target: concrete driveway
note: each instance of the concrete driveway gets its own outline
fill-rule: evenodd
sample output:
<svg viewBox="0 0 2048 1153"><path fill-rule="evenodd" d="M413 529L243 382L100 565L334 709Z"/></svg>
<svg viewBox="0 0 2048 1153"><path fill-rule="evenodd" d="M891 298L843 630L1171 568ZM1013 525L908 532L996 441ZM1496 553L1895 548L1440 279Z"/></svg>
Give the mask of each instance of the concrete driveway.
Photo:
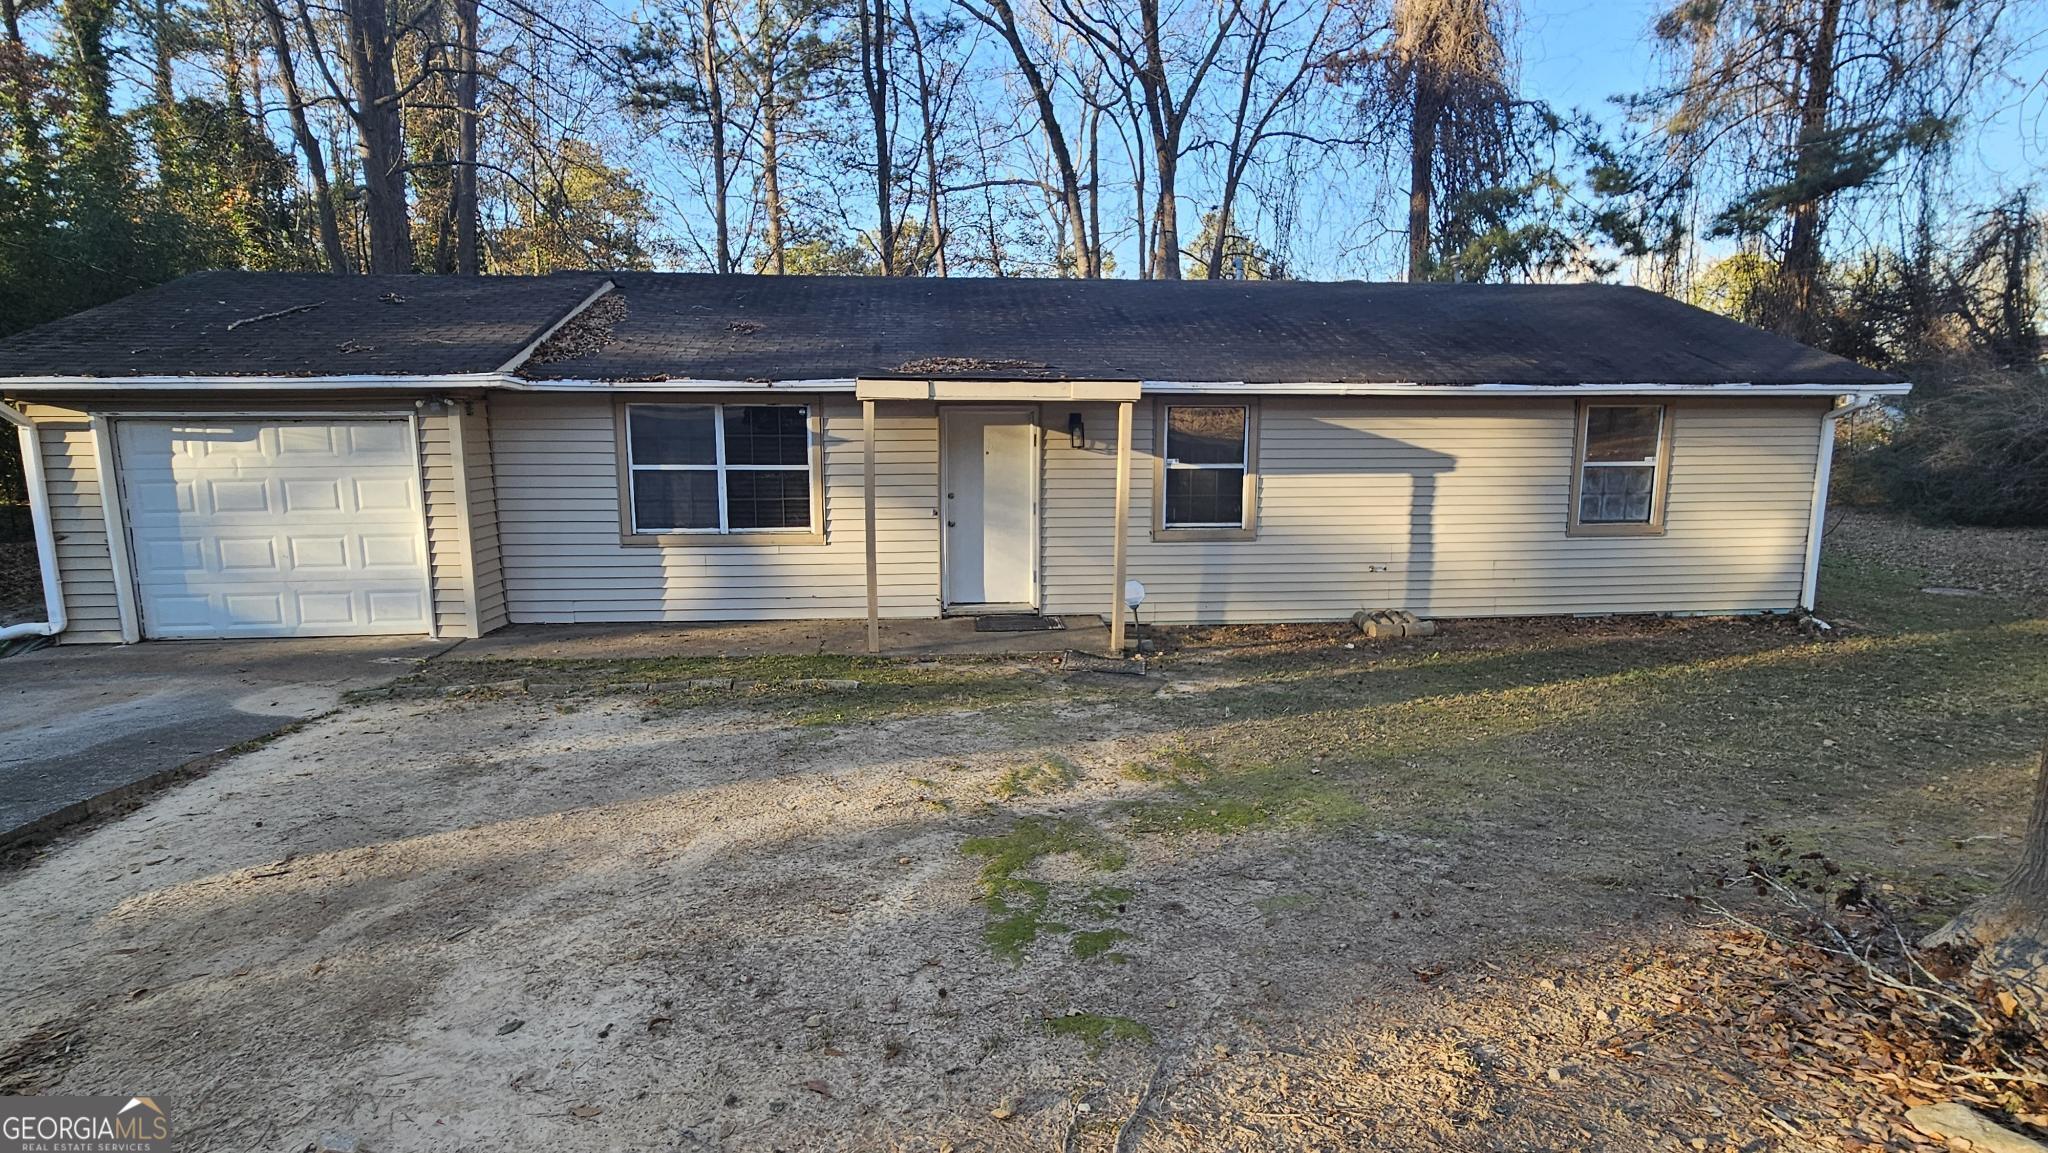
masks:
<svg viewBox="0 0 2048 1153"><path fill-rule="evenodd" d="M346 691L385 684L456 643L404 637L154 643L131 646L58 646L0 660L0 845L80 817L194 760L332 709Z"/></svg>

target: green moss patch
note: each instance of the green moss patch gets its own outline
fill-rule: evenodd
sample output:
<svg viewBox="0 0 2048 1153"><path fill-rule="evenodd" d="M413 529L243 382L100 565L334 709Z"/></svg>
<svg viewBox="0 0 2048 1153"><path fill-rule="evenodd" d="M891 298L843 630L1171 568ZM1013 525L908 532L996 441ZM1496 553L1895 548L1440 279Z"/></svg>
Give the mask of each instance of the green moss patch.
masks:
<svg viewBox="0 0 2048 1153"><path fill-rule="evenodd" d="M1110 1043L1123 1042L1150 1044L1155 1040L1152 1031L1146 1024L1127 1017L1088 1013L1072 1013L1047 1019L1046 1028L1054 1036L1069 1037L1083 1042L1093 1056L1099 1056Z"/></svg>

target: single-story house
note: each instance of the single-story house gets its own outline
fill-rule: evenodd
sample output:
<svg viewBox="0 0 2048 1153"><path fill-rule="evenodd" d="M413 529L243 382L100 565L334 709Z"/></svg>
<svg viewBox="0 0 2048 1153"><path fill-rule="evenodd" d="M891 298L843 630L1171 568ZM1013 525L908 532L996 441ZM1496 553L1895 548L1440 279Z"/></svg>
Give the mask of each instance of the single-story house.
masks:
<svg viewBox="0 0 2048 1153"><path fill-rule="evenodd" d="M1847 406L1907 391L1899 379L1643 290L1616 286L838 278L626 273L480 279L217 272L191 276L0 341L0 414L23 426L53 602L46 630L73 642L384 633L472 637L509 624L922 617L991 611L1107 615L1121 640L1125 580L1142 581L1148 622L1328 621L1383 607L1434 617L1633 613L1781 613L1812 607L1834 419Z"/></svg>

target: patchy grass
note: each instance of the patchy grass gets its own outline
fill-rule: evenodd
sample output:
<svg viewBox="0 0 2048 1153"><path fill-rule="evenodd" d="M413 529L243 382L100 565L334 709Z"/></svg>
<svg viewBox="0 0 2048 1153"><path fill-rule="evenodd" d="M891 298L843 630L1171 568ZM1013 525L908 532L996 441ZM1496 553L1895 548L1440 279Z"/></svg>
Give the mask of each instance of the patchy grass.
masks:
<svg viewBox="0 0 2048 1153"><path fill-rule="evenodd" d="M1169 755L1170 768L1146 778L1165 782L1173 799L1136 805L1129 813L1127 828L1134 834L1234 834L1268 823L1328 828L1363 819L1371 811L1349 788L1323 775L1323 770L1303 764L1242 764L1220 767L1198 754L1178 750Z"/></svg>
<svg viewBox="0 0 2048 1153"><path fill-rule="evenodd" d="M1117 963L1125 963L1128 959L1125 955L1112 951L1119 942L1129 939L1132 935L1126 930L1113 927L1102 929L1075 932L1069 941L1074 957L1084 961L1099 958L1105 958Z"/></svg>
<svg viewBox="0 0 2048 1153"><path fill-rule="evenodd" d="M991 788L991 793L999 799L1009 801L1032 795L1045 795L1061 791L1073 785L1078 778L1078 770L1063 758L1052 756L1032 765L1010 768Z"/></svg>
<svg viewBox="0 0 2048 1153"><path fill-rule="evenodd" d="M1006 960L1019 963L1042 934L1068 931L1068 924L1048 918L1053 898L1053 884L1023 875L1045 857L1071 853L1093 869L1109 872L1122 868L1128 860L1125 850L1080 819L1030 818L1016 822L1004 833L970 838L961 844L961 852L984 861L979 877L983 904L989 918L983 939L993 953ZM1083 912L1093 907L1084 901Z"/></svg>
<svg viewBox="0 0 2048 1153"><path fill-rule="evenodd" d="M1056 1036L1081 1040L1088 1048L1091 1055L1099 1057L1112 1042L1152 1044L1154 1037L1152 1030L1141 1022L1122 1016L1077 1012L1047 1019L1047 1031Z"/></svg>

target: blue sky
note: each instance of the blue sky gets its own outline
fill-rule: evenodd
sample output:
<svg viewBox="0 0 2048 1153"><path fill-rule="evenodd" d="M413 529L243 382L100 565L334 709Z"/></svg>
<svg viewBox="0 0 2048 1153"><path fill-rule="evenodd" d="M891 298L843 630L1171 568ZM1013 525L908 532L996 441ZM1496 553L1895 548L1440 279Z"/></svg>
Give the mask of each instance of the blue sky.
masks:
<svg viewBox="0 0 2048 1153"><path fill-rule="evenodd" d="M1653 74L1654 62L1647 32L1656 13L1669 5L1651 0L1523 0L1522 59L1524 88L1528 95L1562 108L1600 109L1613 94L1640 91ZM2039 181L2048 155L2048 87L2041 78L2048 74L2048 4L2038 0L2009 0L2006 28L2022 48L2007 70L2014 76L2032 78L2032 89L2004 101L1996 116L1964 141L1955 158L1957 174L1972 192L1987 196Z"/></svg>

